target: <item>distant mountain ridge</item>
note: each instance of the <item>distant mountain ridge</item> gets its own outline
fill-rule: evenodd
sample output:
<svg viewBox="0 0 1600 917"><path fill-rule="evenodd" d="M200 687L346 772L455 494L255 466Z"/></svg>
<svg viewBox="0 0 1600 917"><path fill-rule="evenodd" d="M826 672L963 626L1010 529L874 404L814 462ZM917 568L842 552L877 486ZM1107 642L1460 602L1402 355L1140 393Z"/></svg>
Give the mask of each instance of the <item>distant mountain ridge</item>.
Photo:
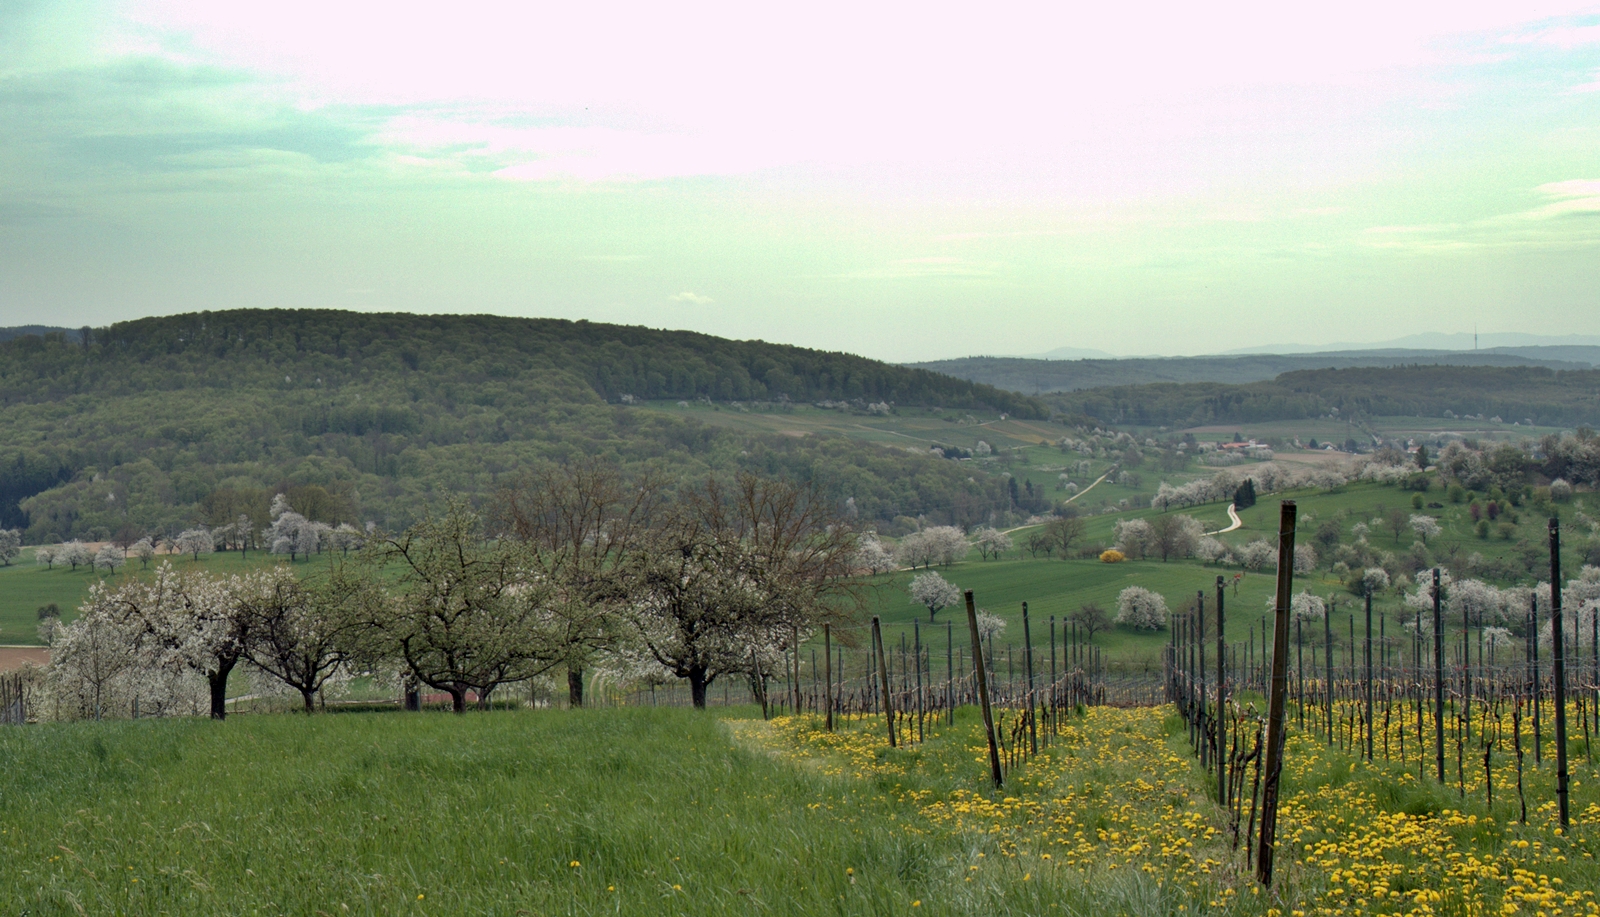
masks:
<svg viewBox="0 0 1600 917"><path fill-rule="evenodd" d="M1587 370L1600 365L1600 345L1571 344L1555 346L1512 346L1474 351L1390 349L1288 354L1231 354L1191 357L1055 360L996 357L973 357L908 365L1030 395L1076 391L1104 387L1167 383L1204 382L1238 384L1271 380L1283 373L1318 369L1375 368L1420 365L1484 366L1503 367L1533 366L1559 370Z"/></svg>
<svg viewBox="0 0 1600 917"><path fill-rule="evenodd" d="M42 336L51 333L61 333L70 341L77 342L81 340L81 333L76 330L52 326L32 325L9 327L0 327L0 342L12 340L16 338L28 336Z"/></svg>

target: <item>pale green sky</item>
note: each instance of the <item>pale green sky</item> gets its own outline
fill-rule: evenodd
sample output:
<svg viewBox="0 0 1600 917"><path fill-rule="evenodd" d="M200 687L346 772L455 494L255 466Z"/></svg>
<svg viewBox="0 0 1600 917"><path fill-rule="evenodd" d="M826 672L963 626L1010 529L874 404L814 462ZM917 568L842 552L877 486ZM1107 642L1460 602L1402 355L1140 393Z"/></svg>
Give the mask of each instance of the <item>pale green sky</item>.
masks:
<svg viewBox="0 0 1600 917"><path fill-rule="evenodd" d="M1083 5L638 4L456 5L177 2L0 2L0 325L105 323L145 315L252 305L555 316L693 329L908 360L1084 347L1123 353L1198 353L1284 342L1377 341L1430 330L1600 334L1600 4L1392 4Z"/></svg>

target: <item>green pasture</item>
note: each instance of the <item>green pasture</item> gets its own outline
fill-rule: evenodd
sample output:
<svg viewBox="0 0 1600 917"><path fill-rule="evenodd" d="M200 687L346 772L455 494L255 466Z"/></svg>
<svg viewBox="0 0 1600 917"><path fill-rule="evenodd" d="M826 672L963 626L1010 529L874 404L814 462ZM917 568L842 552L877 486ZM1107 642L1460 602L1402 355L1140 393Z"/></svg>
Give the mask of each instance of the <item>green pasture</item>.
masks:
<svg viewBox="0 0 1600 917"><path fill-rule="evenodd" d="M82 565L75 571L63 564L48 568L33 563L34 548L29 547L9 566L0 566L0 645L37 645L38 608L53 603L57 605L65 622L74 619L79 605L85 600L92 585L144 572L139 561L133 560L114 575ZM224 574L238 573L266 564L289 563L286 558L259 551L249 551L243 557L237 552L219 552L194 560L188 555L164 555L150 562L151 569L164 560L180 568L195 566L210 572ZM301 575L330 561L334 555L320 555L294 564Z"/></svg>
<svg viewBox="0 0 1600 917"><path fill-rule="evenodd" d="M704 712L660 707L591 711L507 711L488 714L334 714L60 724L0 730L0 751L9 765L0 775L1 911L30 915L397 914L409 915L646 914L1038 914L1078 895L1070 886L1025 880L986 837L907 829L917 810L878 785L792 765L738 741L726 723ZM983 773L959 741L945 743L946 785L982 786ZM978 874L967 867L987 853L996 867Z"/></svg>

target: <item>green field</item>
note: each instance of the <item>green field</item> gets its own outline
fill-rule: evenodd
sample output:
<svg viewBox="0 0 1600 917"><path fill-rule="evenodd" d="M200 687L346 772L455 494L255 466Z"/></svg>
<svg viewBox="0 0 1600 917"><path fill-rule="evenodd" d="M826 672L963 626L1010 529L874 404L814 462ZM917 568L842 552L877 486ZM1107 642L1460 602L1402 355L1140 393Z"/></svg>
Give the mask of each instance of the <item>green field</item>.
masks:
<svg viewBox="0 0 1600 917"><path fill-rule="evenodd" d="M71 621L94 584L142 572L137 559L113 575L81 565L76 571L58 563L53 569L35 565L31 546L9 566L0 567L0 645L38 645L38 608L52 603L57 605L64 621ZM288 563L285 558L253 550L242 558L236 551L202 555L198 562L187 556L162 557L152 563L168 560L178 567L196 566L209 572L223 574L236 573L264 564ZM296 562L296 569L303 575L333 555Z"/></svg>
<svg viewBox="0 0 1600 917"><path fill-rule="evenodd" d="M877 718L851 719L829 736L811 719L758 720L671 708L525 710L463 715L383 713L90 722L1 728L0 912L31 915L657 915L944 915L1260 915L1268 905L1320 914L1439 913L1594 913L1600 774L1575 757L1572 831L1557 830L1549 806L1552 767L1528 769L1529 824L1519 824L1508 756L1498 754L1494 802L1470 767L1464 790L1418 779L1411 763L1363 763L1304 734L1289 739L1276 883L1270 896L1255 884L1169 707L1068 713L1033 760L1009 759L1004 789L990 787L975 710L963 709L953 727L932 726L925 743L889 750Z"/></svg>
<svg viewBox="0 0 1600 917"><path fill-rule="evenodd" d="M1006 869L997 843L975 835L930 833L908 818L916 813L878 785L827 777L739 743L724 722L703 713L663 708L454 716L385 714L235 717L225 723L191 720L85 723L0 730L0 794L7 802L0 814L0 909L9 914L473 914L1031 914L1084 897L1066 886L1024 881L1020 870ZM930 786L981 786L981 769L963 767ZM988 854L997 867L971 880L967 864ZM945 755L954 767L967 756L957 743Z"/></svg>

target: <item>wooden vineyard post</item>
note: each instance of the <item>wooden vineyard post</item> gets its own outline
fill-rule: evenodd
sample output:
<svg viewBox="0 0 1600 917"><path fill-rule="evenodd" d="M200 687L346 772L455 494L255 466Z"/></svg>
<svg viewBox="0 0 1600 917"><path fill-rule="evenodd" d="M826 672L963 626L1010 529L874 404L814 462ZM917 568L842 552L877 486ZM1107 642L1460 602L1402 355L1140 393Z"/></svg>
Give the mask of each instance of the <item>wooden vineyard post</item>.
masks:
<svg viewBox="0 0 1600 917"><path fill-rule="evenodd" d="M1035 685L1030 623L1027 602L1022 602L1025 645L1025 663L1027 683L1028 711L1027 715L1030 741L1031 755L1038 756L1038 746L1035 716Z"/></svg>
<svg viewBox="0 0 1600 917"><path fill-rule="evenodd" d="M976 684L985 730L993 783L997 788L1003 785L1003 775L998 749L980 636L977 621L973 592L968 589L964 595L971 640L974 652Z"/></svg>
<svg viewBox="0 0 1600 917"><path fill-rule="evenodd" d="M1325 681L1324 690L1326 711L1325 720L1327 744L1331 747L1334 743L1334 708L1333 659L1331 632L1331 619L1335 605L1331 596L1325 608L1324 620L1325 642L1324 649L1325 653L1324 672Z"/></svg>
<svg viewBox="0 0 1600 917"><path fill-rule="evenodd" d="M876 664L879 675L882 693L882 705L886 720L890 747L897 747L896 731L894 721L894 712L881 631L879 616L873 616L872 621L872 633L876 656Z"/></svg>
<svg viewBox="0 0 1600 917"><path fill-rule="evenodd" d="M1441 570L1436 566L1432 573L1432 590L1435 669L1435 744L1437 779L1442 785L1445 781L1444 716L1444 688L1441 577Z"/></svg>
<svg viewBox="0 0 1600 917"><path fill-rule="evenodd" d="M825 718L825 729L830 733L834 730L833 711L833 686L831 636L831 625L824 622L824 663L825 705L826 709Z"/></svg>
<svg viewBox="0 0 1600 917"><path fill-rule="evenodd" d="M1557 758L1557 790L1560 826L1564 829L1569 828L1568 767L1566 721L1566 685L1563 612L1560 579L1560 566L1559 519L1552 516L1549 522L1549 536L1551 567L1552 671L1554 686L1555 718L1555 735Z"/></svg>
<svg viewBox="0 0 1600 917"><path fill-rule="evenodd" d="M1226 808L1228 804L1227 793L1227 780L1228 764L1225 741L1226 707L1226 661L1224 631L1224 605L1225 585L1223 576L1219 574L1216 579L1217 677L1215 745L1213 760L1217 770L1218 802Z"/></svg>
<svg viewBox="0 0 1600 917"><path fill-rule="evenodd" d="M947 685L946 689L947 703L947 724L953 726L953 721L955 702L955 684L953 676L954 669L953 628L953 622L947 621Z"/></svg>
<svg viewBox="0 0 1600 917"><path fill-rule="evenodd" d="M1265 757L1266 770L1261 809L1261 825L1257 837L1256 877L1261 884L1271 886L1278 800L1284 739L1288 652L1288 625L1292 595L1293 554L1297 508L1294 500L1281 503L1276 597L1274 615L1273 648Z"/></svg>
<svg viewBox="0 0 1600 917"><path fill-rule="evenodd" d="M1538 649L1538 622L1536 590L1530 592L1529 627L1530 637L1527 641L1532 665L1532 710L1534 734L1534 758L1535 766L1542 764L1542 725L1540 707L1542 700L1542 682L1539 664Z"/></svg>
<svg viewBox="0 0 1600 917"><path fill-rule="evenodd" d="M1365 646L1364 655L1365 677L1365 702L1366 754L1368 762L1372 762L1374 753L1373 728L1373 659L1371 625L1372 621L1372 597L1370 585L1365 590Z"/></svg>

